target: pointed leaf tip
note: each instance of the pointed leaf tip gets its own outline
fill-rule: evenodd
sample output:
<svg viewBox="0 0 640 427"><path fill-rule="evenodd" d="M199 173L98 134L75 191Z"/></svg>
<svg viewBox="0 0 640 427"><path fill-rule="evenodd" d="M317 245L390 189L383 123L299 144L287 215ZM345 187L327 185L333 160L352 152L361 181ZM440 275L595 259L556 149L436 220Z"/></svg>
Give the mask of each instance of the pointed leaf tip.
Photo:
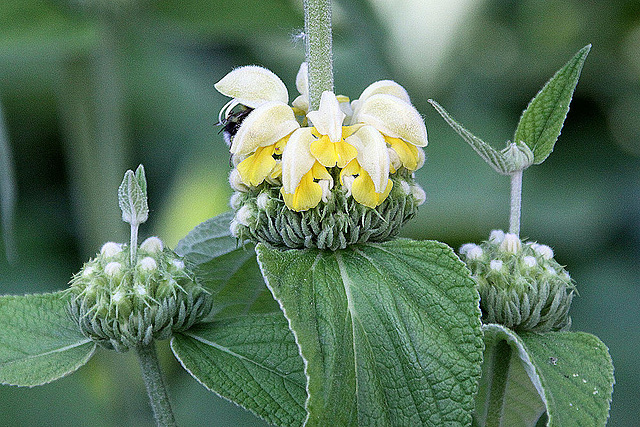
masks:
<svg viewBox="0 0 640 427"><path fill-rule="evenodd" d="M524 141L534 153L534 164L540 164L550 155L559 136L569 109L569 106L583 66L591 47L591 43L578 51L574 57L570 60L551 78L531 101L523 113L518 124L513 141Z"/></svg>

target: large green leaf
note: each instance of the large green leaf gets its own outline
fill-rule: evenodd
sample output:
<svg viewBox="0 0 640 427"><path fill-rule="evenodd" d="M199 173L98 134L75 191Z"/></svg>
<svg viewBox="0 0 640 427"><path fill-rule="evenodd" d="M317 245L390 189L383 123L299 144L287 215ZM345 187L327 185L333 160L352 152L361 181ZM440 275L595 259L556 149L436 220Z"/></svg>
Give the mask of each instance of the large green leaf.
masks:
<svg viewBox="0 0 640 427"><path fill-rule="evenodd" d="M516 333L500 325L491 324L483 326L485 334L485 361L476 404L476 424L485 426L488 418L499 419L502 426L535 426L540 416L547 412L547 426L603 426L607 422L614 380L612 363L606 347L596 336L580 332ZM498 375L506 379L502 405L492 406L490 396L493 382ZM499 350L506 342L511 350L506 350L510 360L506 364L498 360L505 352ZM496 417L491 408L499 408L503 412Z"/></svg>
<svg viewBox="0 0 640 427"><path fill-rule="evenodd" d="M306 426L395 425L464 425L470 423L474 395L480 373L482 346L477 292L467 270L448 246L437 242L418 242L402 239L384 243L360 245L334 252L314 250L277 250L257 245L258 259L269 287L284 311L304 359L308 393Z"/></svg>
<svg viewBox="0 0 640 427"><path fill-rule="evenodd" d="M583 48L552 77L532 100L521 116L514 137L514 142L522 141L534 152L534 164L541 164L553 150L556 141L561 131L576 86L585 60L592 45L588 45Z"/></svg>
<svg viewBox="0 0 640 427"><path fill-rule="evenodd" d="M194 272L199 282L212 293L214 300L213 320L234 317L252 312L256 313L279 312L278 306L267 289L257 264L254 249L249 245L239 245L237 239L230 234L229 227L233 214L226 213L210 219L197 226L183 239L176 246L175 251L178 255L183 256Z"/></svg>
<svg viewBox="0 0 640 427"><path fill-rule="evenodd" d="M269 422L278 425L297 426L301 425L306 414L304 407L306 398L304 366L293 336L283 315L279 313L255 314L198 325L184 333L175 335L171 342L171 348L186 370L208 389L248 409Z"/></svg>
<svg viewBox="0 0 640 427"><path fill-rule="evenodd" d="M92 355L96 345L82 334L77 324L72 321L66 311L67 300L62 292L50 294L15 296L0 296L0 383L23 386L35 386L51 382L73 372L86 363Z"/></svg>

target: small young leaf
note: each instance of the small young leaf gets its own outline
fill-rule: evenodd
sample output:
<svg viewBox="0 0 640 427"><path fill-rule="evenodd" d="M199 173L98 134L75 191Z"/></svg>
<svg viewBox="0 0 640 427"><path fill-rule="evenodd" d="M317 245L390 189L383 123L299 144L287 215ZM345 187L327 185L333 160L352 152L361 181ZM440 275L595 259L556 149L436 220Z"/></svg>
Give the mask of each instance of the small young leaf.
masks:
<svg viewBox="0 0 640 427"><path fill-rule="evenodd" d="M145 195L146 197L147 193L147 187L146 174L144 168L142 164L140 164L136 170L135 174L136 180L142 191Z"/></svg>
<svg viewBox="0 0 640 427"><path fill-rule="evenodd" d="M489 324L482 327L485 333L485 359L476 402L475 422L480 426L484 426L487 417L490 382L494 374L491 370L492 356L497 345L506 340L513 350L511 356L504 400L504 409L501 415L501 425L535 426L540 416L547 412L547 426L585 425L594 426L604 426L607 422L614 380L612 363L606 347L596 336L580 332L516 333L501 325Z"/></svg>
<svg viewBox="0 0 640 427"><path fill-rule="evenodd" d="M552 151L563 126L575 88L577 84L583 65L592 45L588 45L583 48L552 77L531 101L521 117L515 132L514 141L524 141L534 153L534 164L540 164L547 158Z"/></svg>
<svg viewBox="0 0 640 427"><path fill-rule="evenodd" d="M144 223L148 218L149 210L147 200L147 195L132 170L128 170L125 174L124 178L118 190L119 205L122 211L122 220L133 225L138 225ZM144 177L143 169L141 175ZM144 187L146 191L146 181Z"/></svg>
<svg viewBox="0 0 640 427"><path fill-rule="evenodd" d="M267 314L252 314L210 323L201 324L183 333L175 335L171 342L172 350L185 369L209 390L240 405L273 424L285 426L301 426L307 413L304 407L306 398L304 365L294 338L282 313L278 312Z"/></svg>
<svg viewBox="0 0 640 427"><path fill-rule="evenodd" d="M418 242L407 240L397 240L383 243L359 245L333 252L316 250L277 250L257 245L258 260L269 287L284 311L304 359L307 379L307 426L406 425L468 425L471 421L473 398L480 373L482 346L477 292L467 270L448 246L437 242Z"/></svg>
<svg viewBox="0 0 640 427"><path fill-rule="evenodd" d="M45 384L72 373L87 362L94 352L96 345L82 334L78 325L71 320L67 313L67 294L60 292L50 294L15 296L0 296L0 383L23 386L33 386Z"/></svg>
<svg viewBox="0 0 640 427"><path fill-rule="evenodd" d="M476 152L484 160L495 170L500 174L507 175L511 172L508 164L503 154L499 152L464 128L451 117L444 108L435 101L431 99L428 100L444 119Z"/></svg>
<svg viewBox="0 0 640 427"><path fill-rule="evenodd" d="M184 238L176 246L175 251L178 255L183 256L195 274L199 282L211 292L214 300L213 318L218 320L224 318L245 314L250 311L255 312L280 312L279 308L265 285L256 260L255 253L251 245L239 246L236 238L231 235L229 227L233 214L225 213L208 220L197 226Z"/></svg>

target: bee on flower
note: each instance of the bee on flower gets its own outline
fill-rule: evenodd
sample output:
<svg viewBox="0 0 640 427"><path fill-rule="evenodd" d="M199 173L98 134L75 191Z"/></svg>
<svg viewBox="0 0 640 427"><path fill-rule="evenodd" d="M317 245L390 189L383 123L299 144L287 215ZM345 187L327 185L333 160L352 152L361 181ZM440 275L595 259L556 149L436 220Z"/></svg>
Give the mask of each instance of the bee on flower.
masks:
<svg viewBox="0 0 640 427"><path fill-rule="evenodd" d="M323 93L317 110L310 110L307 64L303 62L296 79L296 87L300 95L289 105L289 94L283 82L271 71L255 65L236 68L215 84L216 90L232 99L220 111L220 123L224 125L225 137L229 145L234 168L229 179L235 191L234 204L240 210L242 206L251 205L251 210L264 213L254 215L251 223L236 220L232 227L237 237L246 237L278 246L294 247L343 248L350 244L384 240L394 236L402 225L415 214L418 205L424 203L424 192L415 182L413 173L425 163L422 148L427 145L427 131L422 117L411 103L406 90L391 80L374 82L355 100L327 91ZM263 200L274 200L266 210L255 204L261 194Z"/></svg>

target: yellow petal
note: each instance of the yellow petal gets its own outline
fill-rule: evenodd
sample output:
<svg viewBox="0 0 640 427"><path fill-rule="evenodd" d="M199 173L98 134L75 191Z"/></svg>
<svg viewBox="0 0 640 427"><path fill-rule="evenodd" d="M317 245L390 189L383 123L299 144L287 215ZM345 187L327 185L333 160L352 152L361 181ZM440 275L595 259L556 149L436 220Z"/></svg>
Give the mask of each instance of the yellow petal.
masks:
<svg viewBox="0 0 640 427"><path fill-rule="evenodd" d="M350 162L343 168L342 169L340 173L340 181L342 185L345 185L344 180L343 178L346 176L359 175L361 170L361 168L357 160L355 159Z"/></svg>
<svg viewBox="0 0 640 427"><path fill-rule="evenodd" d="M213 86L222 94L235 99L241 104L245 105L251 108L256 108L265 102L270 101L278 101L286 104L289 101L287 88L281 80L272 72L265 68L257 66L244 66L233 70Z"/></svg>
<svg viewBox="0 0 640 427"><path fill-rule="evenodd" d="M339 142L342 138L342 125L346 114L341 110L339 102L335 94L326 90L322 95L320 102L319 110L309 112L306 117L310 120L321 135L328 135L330 140L333 142Z"/></svg>
<svg viewBox="0 0 640 427"><path fill-rule="evenodd" d="M316 140L312 133L312 128L299 128L290 136L282 155L282 183L284 193L293 194L295 190L298 186L303 176L309 172L316 162L316 160L312 155L309 147L312 142Z"/></svg>
<svg viewBox="0 0 640 427"><path fill-rule="evenodd" d="M357 117L357 121L367 124L372 125L382 133L388 136L401 139L419 147L423 147L427 145L427 131L422 117L412 105L395 96L384 94L377 94L370 97L363 102Z"/></svg>
<svg viewBox="0 0 640 427"><path fill-rule="evenodd" d="M327 135L322 135L320 138L312 142L310 146L311 153L320 163L326 167L330 167L337 166L342 168L349 162L356 157L357 151L355 147L349 143L341 139L337 142L332 142Z"/></svg>
<svg viewBox="0 0 640 427"><path fill-rule="evenodd" d="M348 139L357 149L357 159L362 169L366 171L373 183L377 192L383 192L388 180L390 167L390 160L387 145L382 134L372 126L363 126L358 131L351 135Z"/></svg>
<svg viewBox="0 0 640 427"><path fill-rule="evenodd" d="M263 182L266 177L270 174L276 165L276 161L273 157L274 151L274 145L266 147L259 147L256 152L241 162L237 167L239 173L244 183L252 186L256 186Z"/></svg>
<svg viewBox="0 0 640 427"><path fill-rule="evenodd" d="M351 191L354 198L357 202L371 208L374 208L383 202L387 197L392 189L393 183L392 181L388 179L384 191L380 193L375 192L374 184L370 177L366 171L362 171L362 174L355 179L352 186Z"/></svg>
<svg viewBox="0 0 640 427"><path fill-rule="evenodd" d="M409 170L413 171L418 168L419 154L420 149L412 144L410 144L398 138L385 137L386 142L390 144L391 148L396 152L403 166Z"/></svg>
<svg viewBox="0 0 640 427"><path fill-rule="evenodd" d="M234 138L230 149L231 153L240 155L253 153L258 147L271 145L292 133L294 131L300 127L295 118L293 111L288 105L280 102L267 102L254 110L243 120Z"/></svg>
<svg viewBox="0 0 640 427"><path fill-rule="evenodd" d="M293 194L285 192L284 186L281 190L285 203L289 209L299 212L308 210L318 205L322 198L322 189L320 185L313 181L313 177L311 171L303 176Z"/></svg>

